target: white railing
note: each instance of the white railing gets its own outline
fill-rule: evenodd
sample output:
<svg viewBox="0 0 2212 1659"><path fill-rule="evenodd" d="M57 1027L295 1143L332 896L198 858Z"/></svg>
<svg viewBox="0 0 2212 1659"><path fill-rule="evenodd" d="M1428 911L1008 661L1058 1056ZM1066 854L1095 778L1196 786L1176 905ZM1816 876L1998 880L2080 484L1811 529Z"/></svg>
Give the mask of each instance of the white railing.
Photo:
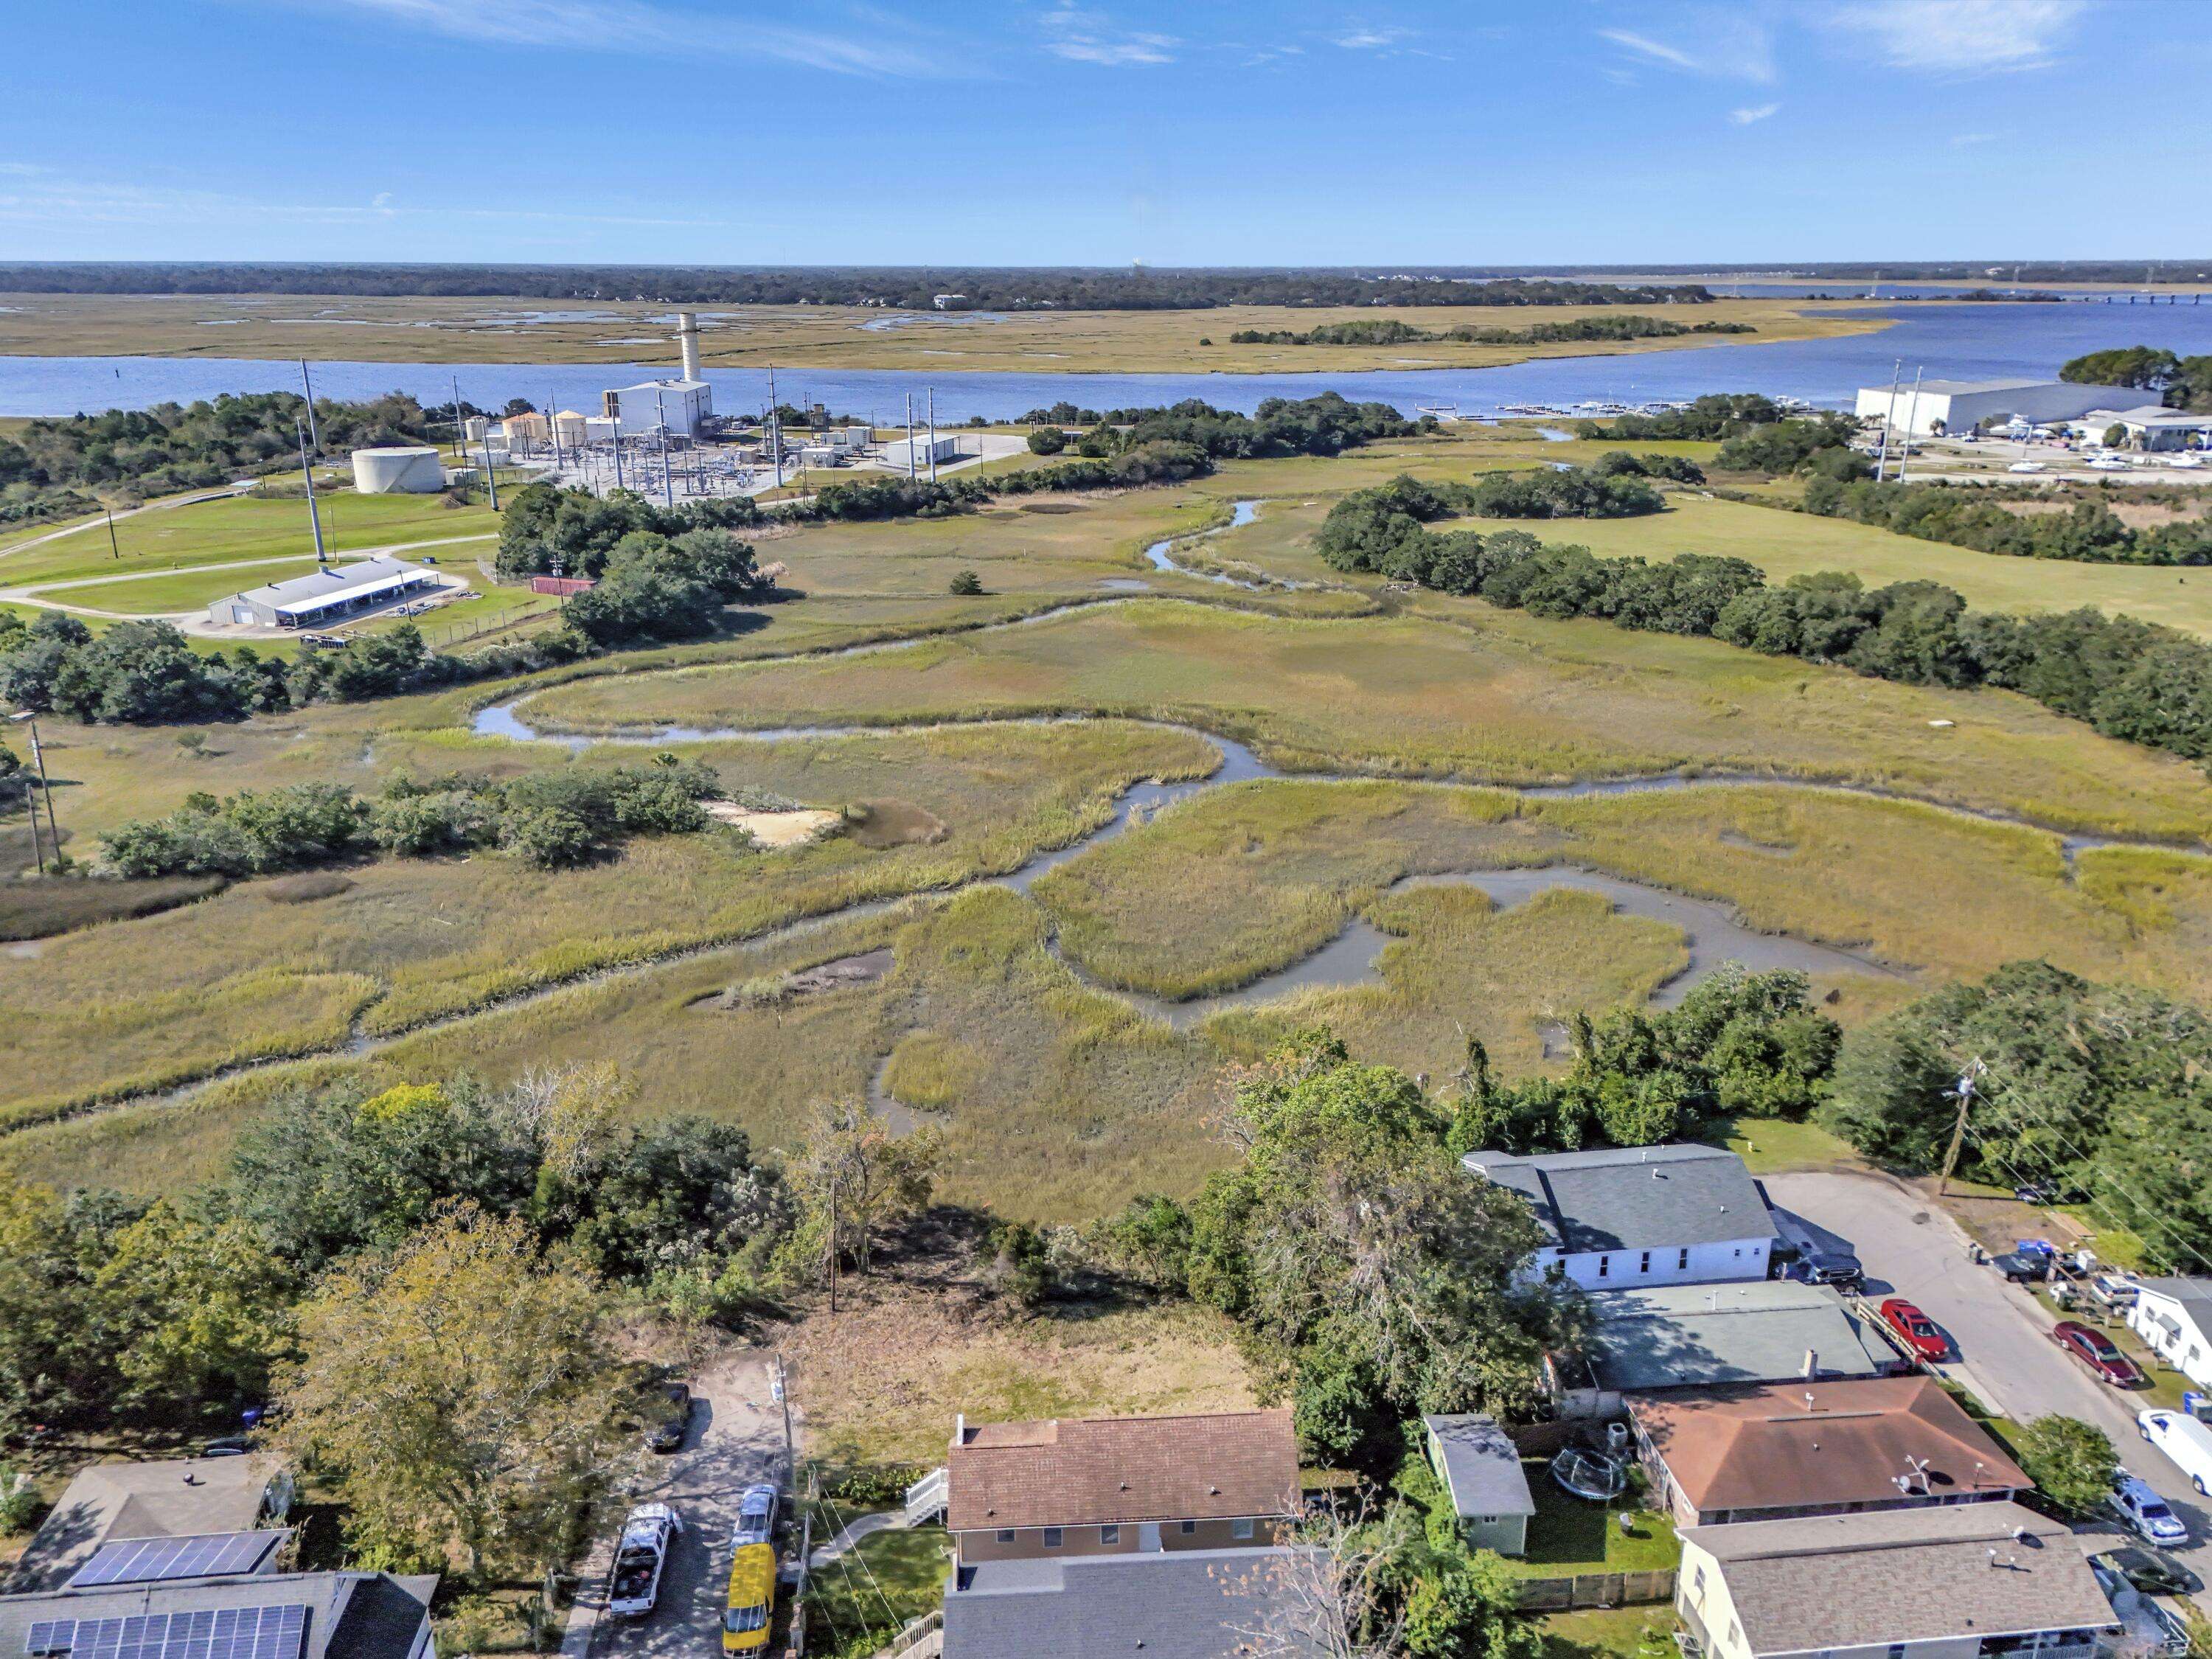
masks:
<svg viewBox="0 0 2212 1659"><path fill-rule="evenodd" d="M939 1659L943 1651L943 1617L941 1610L933 1610L911 1622L885 1647L879 1650L874 1659Z"/></svg>
<svg viewBox="0 0 2212 1659"><path fill-rule="evenodd" d="M918 1525L935 1516L946 1510L949 1500L949 1471L943 1467L931 1471L910 1486L905 1494L904 1514L908 1526Z"/></svg>

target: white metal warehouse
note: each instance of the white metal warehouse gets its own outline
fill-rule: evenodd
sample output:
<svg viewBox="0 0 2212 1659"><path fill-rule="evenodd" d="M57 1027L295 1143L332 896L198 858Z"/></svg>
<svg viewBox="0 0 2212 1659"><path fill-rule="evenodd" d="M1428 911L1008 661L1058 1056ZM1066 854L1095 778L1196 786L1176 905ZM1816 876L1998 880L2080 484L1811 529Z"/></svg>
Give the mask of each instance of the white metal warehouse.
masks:
<svg viewBox="0 0 2212 1659"><path fill-rule="evenodd" d="M1889 386L1858 388L1855 410L1860 419L1885 420L1891 427L1923 436L1939 432L1954 434L1975 429L1984 419L2017 417L2037 423L2074 420L2097 408L2124 408L2140 400L2140 393L2124 388L2057 381L2007 380L1976 381L1929 380L1914 387L1908 380L1893 392Z"/></svg>
<svg viewBox="0 0 2212 1659"><path fill-rule="evenodd" d="M329 568L228 596L210 605L210 617L214 623L287 628L314 628L386 604L408 594L440 586L441 579L434 572L389 558L371 558L338 568Z"/></svg>

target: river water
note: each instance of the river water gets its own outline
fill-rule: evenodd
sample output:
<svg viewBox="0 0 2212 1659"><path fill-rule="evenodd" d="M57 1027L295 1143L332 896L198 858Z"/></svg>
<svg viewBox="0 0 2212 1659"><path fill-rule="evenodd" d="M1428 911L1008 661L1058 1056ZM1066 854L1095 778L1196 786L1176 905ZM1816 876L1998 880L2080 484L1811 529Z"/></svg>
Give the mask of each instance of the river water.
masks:
<svg viewBox="0 0 2212 1659"><path fill-rule="evenodd" d="M1680 399L1714 391L1756 391L1830 406L1848 405L1857 386L1887 381L1896 360L1946 379L2050 378L2066 359L2106 347L2150 343L2186 355L2212 353L2212 306L2127 307L2077 303L1911 303L1880 309L1894 325L1874 334L1764 344L1717 343L1612 356L1558 358L1492 368L1372 371L1322 369L1308 374L1106 374L780 369L778 395L801 406L817 401L886 425L898 418L905 396L933 388L940 425L969 419L1008 420L1062 399L1094 409L1165 404L1191 397L1249 413L1265 398L1306 398L1326 389L1413 410L1421 405L1453 405L1466 416L1492 416L1508 405ZM215 358L0 356L0 416L57 415L210 398L222 393L299 389L295 362ZM432 364L318 361L313 367L318 395L356 399L400 390L430 403L449 399L456 376L465 399L495 409L514 397L596 410L600 390L673 371L666 364L584 365ZM724 414L757 410L766 400L766 371L716 368L706 372Z"/></svg>

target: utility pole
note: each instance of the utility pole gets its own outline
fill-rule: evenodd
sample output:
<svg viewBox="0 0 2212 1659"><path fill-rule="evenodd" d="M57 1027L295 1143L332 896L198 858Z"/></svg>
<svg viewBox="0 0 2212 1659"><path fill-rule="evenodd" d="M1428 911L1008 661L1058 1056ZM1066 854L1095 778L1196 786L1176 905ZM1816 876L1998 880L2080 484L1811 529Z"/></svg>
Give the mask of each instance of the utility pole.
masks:
<svg viewBox="0 0 2212 1659"><path fill-rule="evenodd" d="M783 483L782 461L783 458L779 407L776 394L774 367L771 363L768 368L769 398L769 443L774 460L775 486L780 489Z"/></svg>
<svg viewBox="0 0 2212 1659"><path fill-rule="evenodd" d="M119 562L119 548L113 526L113 517L112 509L103 505L103 511L106 517L107 530L110 537L112 556Z"/></svg>
<svg viewBox="0 0 2212 1659"><path fill-rule="evenodd" d="M929 479L933 483L937 479L936 467L935 432L933 415L933 386L926 390L927 408L927 437L931 448L929 465Z"/></svg>
<svg viewBox="0 0 2212 1659"><path fill-rule="evenodd" d="M1907 477L1912 436L1917 418L1917 404L1921 381L1924 370L1924 365L1916 368L1916 377L1908 408L1899 465L1899 482L1904 483Z"/></svg>
<svg viewBox="0 0 2212 1659"><path fill-rule="evenodd" d="M301 422L295 419L295 432L299 440L303 475L315 547L315 556L319 569L325 562L325 553L314 492L314 481L309 463L305 431Z"/></svg>
<svg viewBox="0 0 2212 1659"><path fill-rule="evenodd" d="M905 394L905 413L904 422L908 449L908 477L910 482L914 480L916 470L914 447L915 431L911 404L911 392Z"/></svg>
<svg viewBox="0 0 2212 1659"><path fill-rule="evenodd" d="M1901 357L1894 362L1891 396L1884 410L1882 431L1877 455L1876 482L1882 482L1886 473L1886 461L1891 428L1894 419L1894 406L1901 378Z"/></svg>
<svg viewBox="0 0 2212 1659"><path fill-rule="evenodd" d="M465 459L463 447L464 432L461 402L458 388L458 377L456 374L452 380L453 400L452 404L454 456L457 463Z"/></svg>
<svg viewBox="0 0 2212 1659"><path fill-rule="evenodd" d="M832 1316L836 1310L836 1297L838 1260L837 1182L834 1175L830 1183L829 1200L830 1212L827 1249L828 1310Z"/></svg>
<svg viewBox="0 0 2212 1659"><path fill-rule="evenodd" d="M1948 1196L1948 1186L1961 1151L1970 1104L1976 1095L1978 1080L1987 1072L1984 1063L1977 1056L1960 1076L1954 1090L1946 1091L1946 1097L1955 1097L1959 1103L1956 1120L1939 1180L1938 1197Z"/></svg>
<svg viewBox="0 0 2212 1659"><path fill-rule="evenodd" d="M42 877L46 872L44 850L39 830L39 802L34 799L27 803L29 823L38 872ZM12 720L31 722L33 733L33 770L40 779L40 792L46 793L42 764L35 738L35 723L32 714L27 711L9 717ZM57 842L57 857L58 861L59 848Z"/></svg>
<svg viewBox="0 0 2212 1659"><path fill-rule="evenodd" d="M794 1482L796 1475L795 1446L788 1395L787 1374L782 1353L779 1349L775 1355L776 1370L774 1381L774 1395L781 1409L787 1456L787 1469Z"/></svg>
<svg viewBox="0 0 2212 1659"><path fill-rule="evenodd" d="M302 376L309 440L314 453L319 454L319 440L316 426L311 380L307 360L301 359L300 362Z"/></svg>
<svg viewBox="0 0 2212 1659"><path fill-rule="evenodd" d="M664 506L672 511L672 486L669 469L665 404L661 392L656 388L656 407L659 418L659 447L664 490ZM619 443L619 428L617 424L617 443Z"/></svg>
<svg viewBox="0 0 2212 1659"><path fill-rule="evenodd" d="M495 513L499 510L495 476L487 430L483 447L483 455L490 507Z"/></svg>
<svg viewBox="0 0 2212 1659"><path fill-rule="evenodd" d="M558 406L549 394L546 410L549 426L549 433L556 472L561 466L562 462L556 413Z"/></svg>

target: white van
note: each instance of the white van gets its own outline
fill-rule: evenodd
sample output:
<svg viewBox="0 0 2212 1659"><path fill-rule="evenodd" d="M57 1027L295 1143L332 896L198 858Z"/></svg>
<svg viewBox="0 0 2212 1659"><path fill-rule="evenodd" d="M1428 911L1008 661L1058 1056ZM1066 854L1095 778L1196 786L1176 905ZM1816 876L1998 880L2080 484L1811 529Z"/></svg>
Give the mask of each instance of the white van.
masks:
<svg viewBox="0 0 2212 1659"><path fill-rule="evenodd" d="M2137 1413L2138 1431L2185 1474L2198 1494L2212 1493L2212 1425L2179 1411L2166 1408L2153 1408Z"/></svg>

